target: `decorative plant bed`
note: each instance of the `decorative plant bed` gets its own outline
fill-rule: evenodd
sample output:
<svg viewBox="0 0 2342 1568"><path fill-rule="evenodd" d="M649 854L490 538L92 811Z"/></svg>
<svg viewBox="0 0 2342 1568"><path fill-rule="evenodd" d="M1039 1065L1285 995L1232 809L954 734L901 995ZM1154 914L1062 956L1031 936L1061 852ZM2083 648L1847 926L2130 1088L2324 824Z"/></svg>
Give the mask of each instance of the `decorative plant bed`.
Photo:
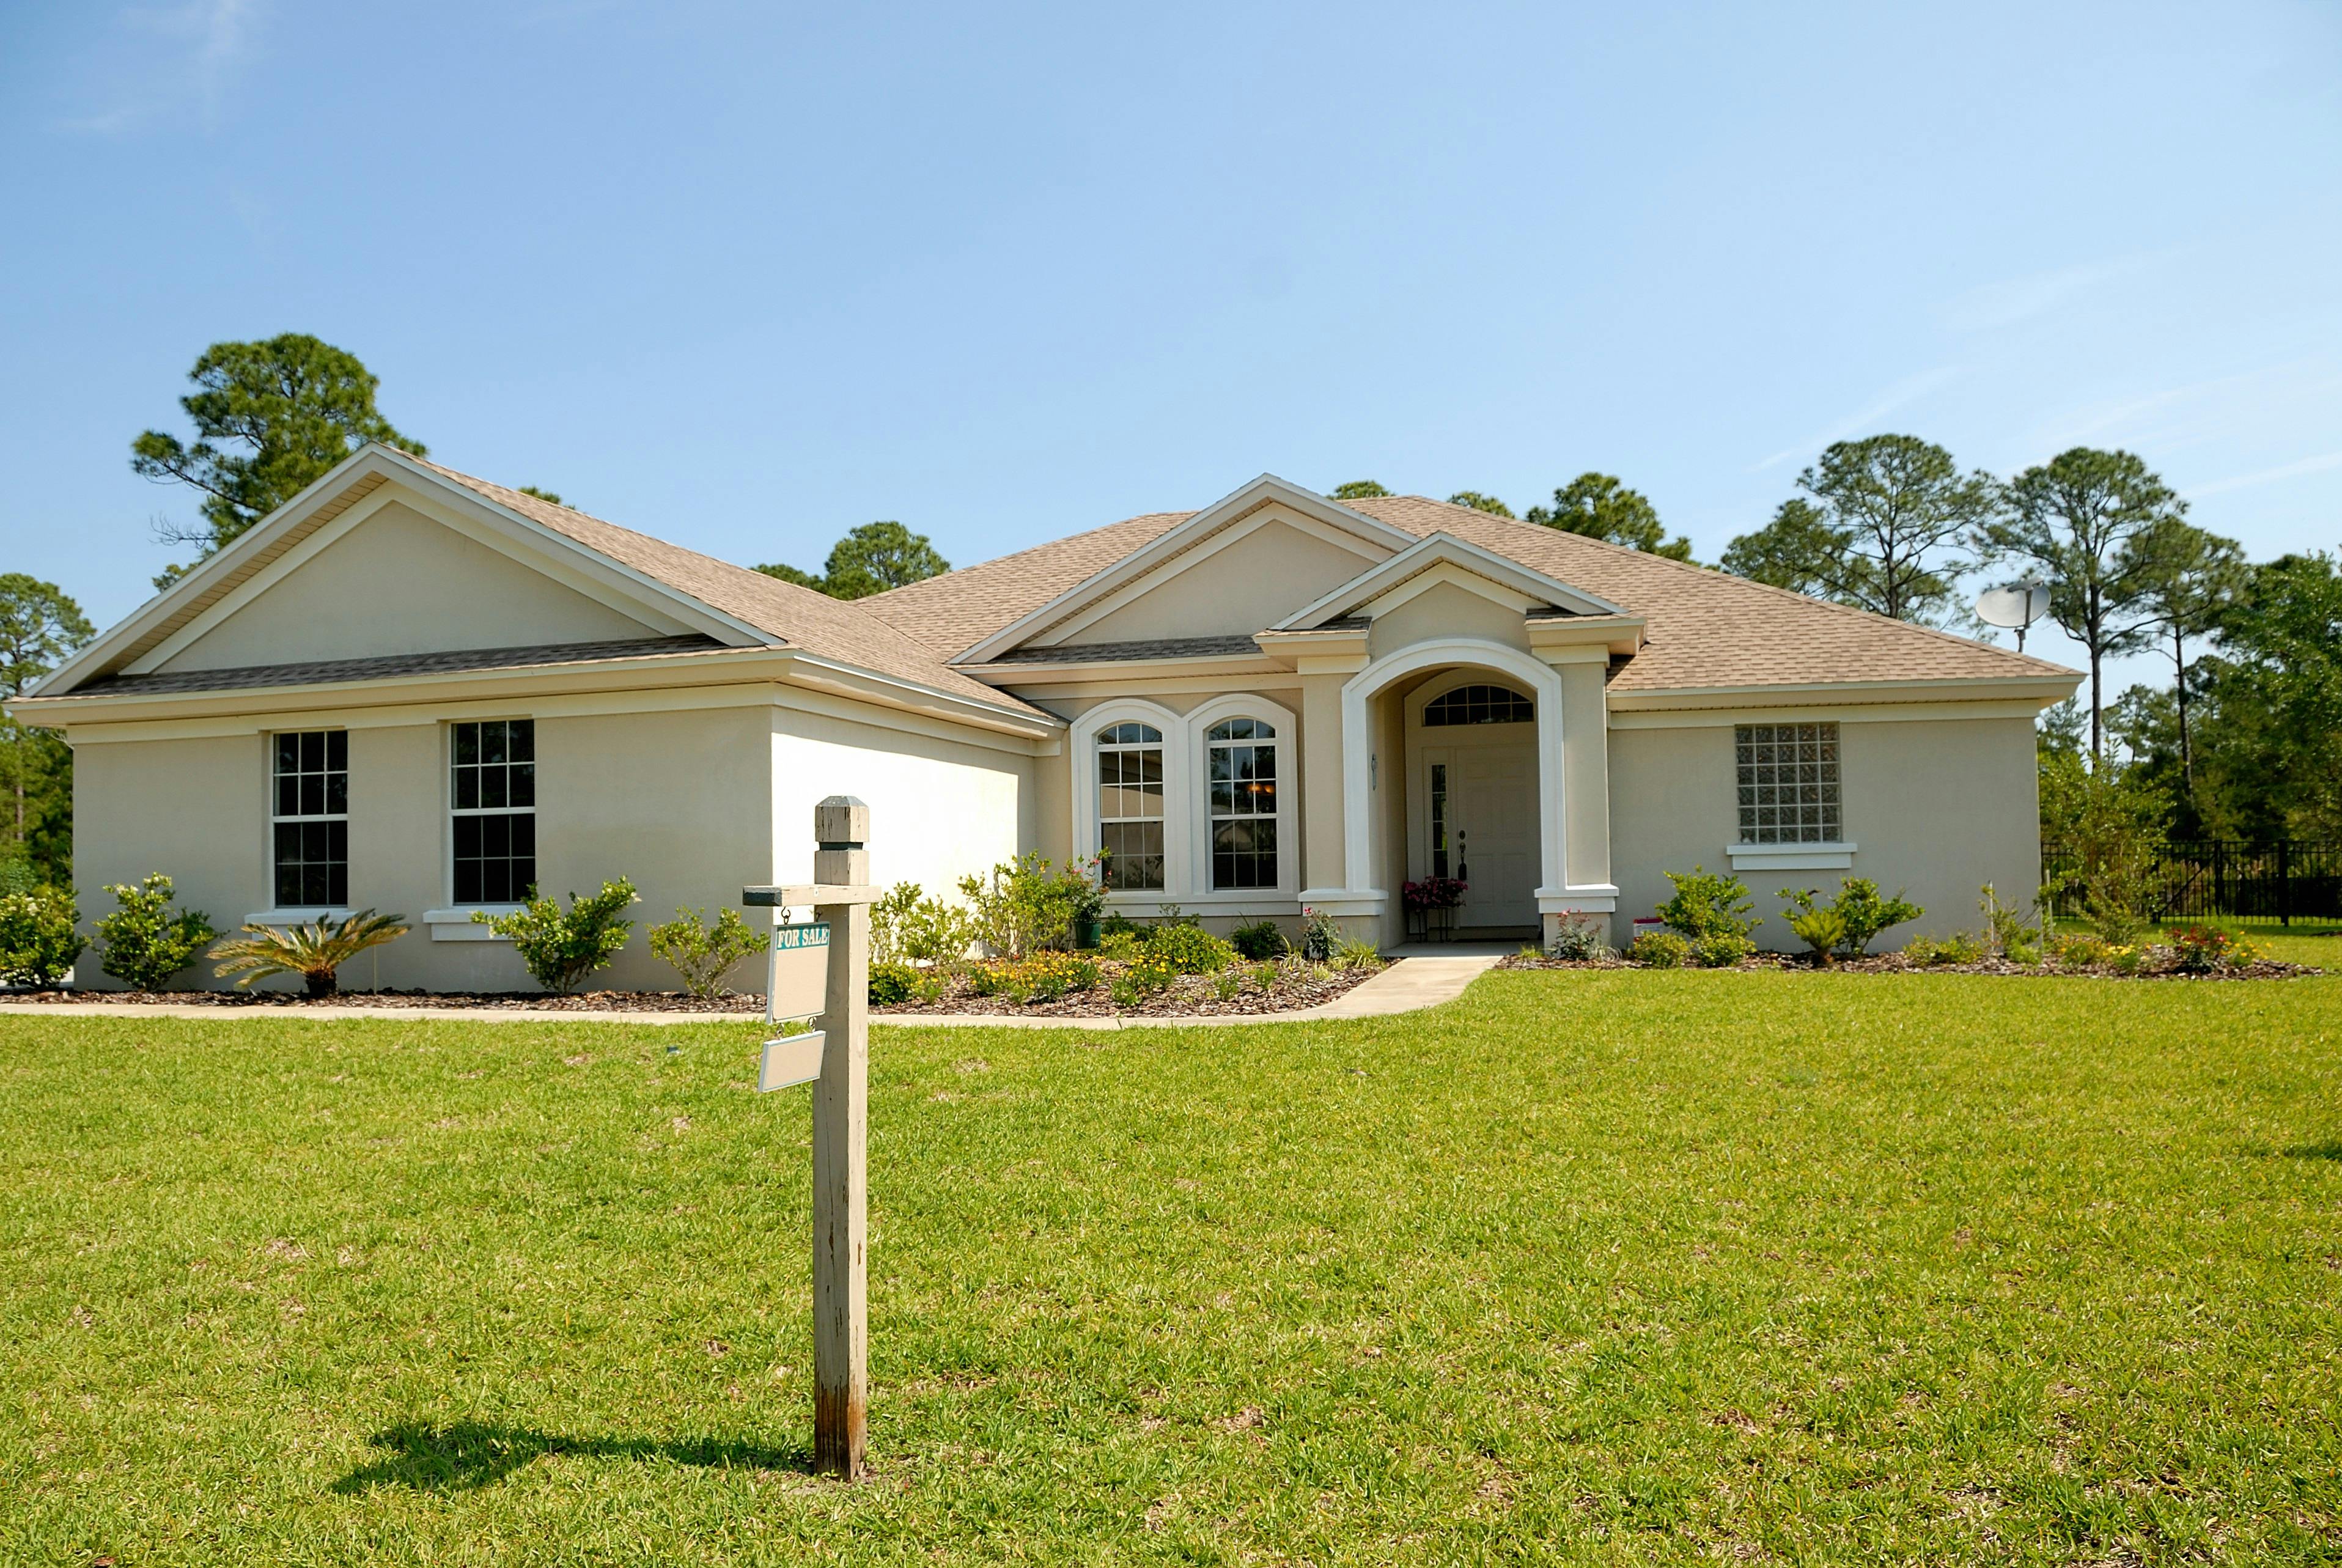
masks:
<svg viewBox="0 0 2342 1568"><path fill-rule="evenodd" d="M872 1015L957 1015L1054 1017L1134 1015L1196 1017L1269 1014L1314 1007L1338 998L1378 971L1331 968L1294 962L1236 966L1216 975L1182 975L1172 978L1165 988L1116 1001L1115 984L1132 965L1104 960L1096 984L1053 1000L1019 1003L1003 994L979 994L967 973L953 976L935 998L872 1007Z"/></svg>
<svg viewBox="0 0 2342 1568"><path fill-rule="evenodd" d="M2134 969L2109 964L2069 965L2052 959L2029 965L1993 956L1967 963L1924 964L1899 951L1839 961L1825 968L1806 956L1759 952L1726 967L1740 971L1830 973L1866 974L1947 974L2043 977L2055 976L2129 980L2207 981L2288 979L2324 974L2321 968L2264 958L2207 969L2181 968L2170 948L2147 947ZM1616 956L1600 959L1562 959L1526 951L1502 959L1496 967L1508 969L1638 970L1658 967Z"/></svg>
<svg viewBox="0 0 2342 1568"><path fill-rule="evenodd" d="M601 991L565 994L541 993L429 993L419 991L347 991L317 999L298 992L215 991L143 992L43 989L0 989L0 1001L71 1006L100 1004L168 1006L215 1006L228 1010L255 1008L289 1010L342 1007L523 1010L579 1012L674 1012L760 1017L763 1010L762 996L736 994L703 999L682 993Z"/></svg>

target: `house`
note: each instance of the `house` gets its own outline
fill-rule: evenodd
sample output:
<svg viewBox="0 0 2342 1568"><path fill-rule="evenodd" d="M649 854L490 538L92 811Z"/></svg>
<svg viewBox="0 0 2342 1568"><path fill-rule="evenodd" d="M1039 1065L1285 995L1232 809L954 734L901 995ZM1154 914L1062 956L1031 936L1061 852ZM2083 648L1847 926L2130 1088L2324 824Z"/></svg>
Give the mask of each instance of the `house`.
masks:
<svg viewBox="0 0 2342 1568"><path fill-rule="evenodd" d="M857 602L844 603L378 445L353 456L67 663L10 711L63 732L75 751L76 867L85 915L110 906L100 887L161 870L221 927L365 906L405 913L415 926L357 981L464 989L525 985L515 955L471 914L628 875L650 915L734 904L741 884L806 879L813 802L846 792L871 804L873 876L941 887L1018 853L1107 857L1110 905L1144 916L1174 904L1216 927L1318 907L1386 944L1404 937L1403 884L1436 875L1465 880L1459 931L1528 937L1575 913L1623 928L1666 895L1666 873L1699 865L1745 874L1768 914L1776 890L1860 874L1910 892L1936 929L1973 923L1979 884L2028 892L2038 881L2033 720L2080 678L2043 661L1586 538L1415 496L1338 503L1266 474L1199 512L1145 514ZM660 987L671 978L637 938L610 979Z"/></svg>

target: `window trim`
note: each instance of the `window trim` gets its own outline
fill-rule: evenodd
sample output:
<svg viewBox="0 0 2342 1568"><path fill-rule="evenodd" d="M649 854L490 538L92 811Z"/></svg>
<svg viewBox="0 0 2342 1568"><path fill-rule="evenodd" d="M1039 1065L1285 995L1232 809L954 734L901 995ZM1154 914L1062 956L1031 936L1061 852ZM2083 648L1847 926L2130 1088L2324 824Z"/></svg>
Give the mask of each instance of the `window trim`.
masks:
<svg viewBox="0 0 2342 1568"><path fill-rule="evenodd" d="M1217 697L1193 709L1184 718L1189 776L1196 781L1186 817L1186 831L1196 849L1189 860L1191 880L1175 902L1210 908L1262 902L1288 902L1299 898L1300 867L1298 808L1300 760L1299 724L1296 714L1279 703L1256 693L1236 693ZM1277 875L1274 885L1256 888L1215 889L1211 884L1208 730L1226 719L1249 717L1269 724L1276 731L1273 743L1278 749L1276 805Z"/></svg>
<svg viewBox="0 0 2342 1568"><path fill-rule="evenodd" d="M1778 850L1793 854L1817 844L1837 845L1845 843L1844 730L1837 720L1799 720L1736 723L1731 728L1736 837L1738 842L1757 850ZM1836 803L1817 802L1813 809L1834 814L1836 832L1818 836L1762 839L1746 814L1762 808L1741 801L1740 791L1766 786L1748 782L1742 772L1744 765L1739 755L1742 744L1799 744L1796 737L1787 744L1777 738L1759 743L1753 738L1758 730L1803 729L1808 727L1815 731L1815 744L1827 747L1833 755L1814 760L1817 770L1827 768L1832 776L1817 776L1812 785L1817 790L1836 790ZM1805 809L1793 802L1789 809ZM1783 766L1777 759L1770 766ZM1805 787L1801 780L1792 787ZM1773 832L1785 831L1777 824ZM1774 810L1783 809L1777 800Z"/></svg>
<svg viewBox="0 0 2342 1568"><path fill-rule="evenodd" d="M1162 735L1165 804L1164 829L1164 885L1161 889L1108 891L1105 897L1109 907L1151 911L1162 903L1180 902L1188 880L1186 814L1179 805L1191 789L1186 746L1180 737L1185 721L1177 714L1156 704L1137 699L1116 699L1083 712L1073 722L1079 741L1073 749L1076 773L1072 795L1075 857L1083 862L1098 854L1101 842L1098 792L1099 734L1121 723L1142 723L1156 728Z"/></svg>
<svg viewBox="0 0 2342 1568"><path fill-rule="evenodd" d="M348 732L347 726L307 725L266 731L263 757L265 796L264 861L266 870L266 908L248 917L246 923L279 925L300 924L322 917L340 918L350 913L348 881L349 784ZM287 904L276 899L276 829L280 823L342 823L344 833L344 898L317 904ZM342 811L285 815L278 812L277 744L282 737L312 734L343 736L344 799Z"/></svg>
<svg viewBox="0 0 2342 1568"><path fill-rule="evenodd" d="M1093 724L1090 739L1093 763L1086 786L1089 799L1089 812L1101 844L1105 844L1107 827L1153 823L1158 829L1158 885L1149 887L1117 887L1110 891L1138 896L1149 894L1166 895L1170 893L1170 845L1177 807L1170 793L1168 758L1177 741L1161 726L1143 720L1124 719ZM1105 755L1126 757L1151 753L1156 757L1157 814L1121 815L1109 819L1103 814L1107 785L1103 775ZM1146 732L1136 738L1123 738L1114 732L1132 727ZM1114 787L1126 791L1132 786L1124 774ZM1101 866L1101 873L1112 874L1112 862Z"/></svg>
<svg viewBox="0 0 2342 1568"><path fill-rule="evenodd" d="M455 824L459 815L501 814L525 809L533 819L540 816L541 804L534 800L527 808L458 808L455 803L455 731L459 724L525 722L534 724L539 715L527 713L507 714L448 718L439 724L438 781L440 834L439 884L445 905L425 911L420 918L433 942L511 942L471 918L475 913L510 914L525 906L522 901L461 904L455 899ZM536 754L532 734L532 764L542 762ZM539 839L537 858L541 861L543 844Z"/></svg>

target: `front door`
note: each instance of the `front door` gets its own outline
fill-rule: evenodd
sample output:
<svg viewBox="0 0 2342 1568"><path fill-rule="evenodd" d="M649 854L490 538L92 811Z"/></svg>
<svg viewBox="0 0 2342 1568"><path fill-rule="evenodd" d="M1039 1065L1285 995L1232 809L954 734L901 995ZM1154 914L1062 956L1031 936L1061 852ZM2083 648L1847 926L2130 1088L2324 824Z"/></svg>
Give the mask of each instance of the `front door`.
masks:
<svg viewBox="0 0 2342 1568"><path fill-rule="evenodd" d="M1425 748L1424 797L1427 817L1425 841L1431 848L1432 874L1455 876L1467 884L1453 923L1457 928L1535 927L1538 922L1536 892L1539 864L1536 751L1533 734L1520 739Z"/></svg>

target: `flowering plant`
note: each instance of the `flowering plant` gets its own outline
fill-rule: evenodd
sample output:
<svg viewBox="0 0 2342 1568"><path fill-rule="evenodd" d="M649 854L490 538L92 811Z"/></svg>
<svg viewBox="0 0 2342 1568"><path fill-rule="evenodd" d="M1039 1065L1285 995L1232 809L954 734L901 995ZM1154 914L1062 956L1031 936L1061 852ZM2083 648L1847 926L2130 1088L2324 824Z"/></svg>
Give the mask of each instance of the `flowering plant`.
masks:
<svg viewBox="0 0 2342 1568"><path fill-rule="evenodd" d="M1458 906L1468 884L1462 880L1442 876L1432 876L1417 881L1406 881L1403 886L1403 898L1406 907L1414 910L1451 909Z"/></svg>

